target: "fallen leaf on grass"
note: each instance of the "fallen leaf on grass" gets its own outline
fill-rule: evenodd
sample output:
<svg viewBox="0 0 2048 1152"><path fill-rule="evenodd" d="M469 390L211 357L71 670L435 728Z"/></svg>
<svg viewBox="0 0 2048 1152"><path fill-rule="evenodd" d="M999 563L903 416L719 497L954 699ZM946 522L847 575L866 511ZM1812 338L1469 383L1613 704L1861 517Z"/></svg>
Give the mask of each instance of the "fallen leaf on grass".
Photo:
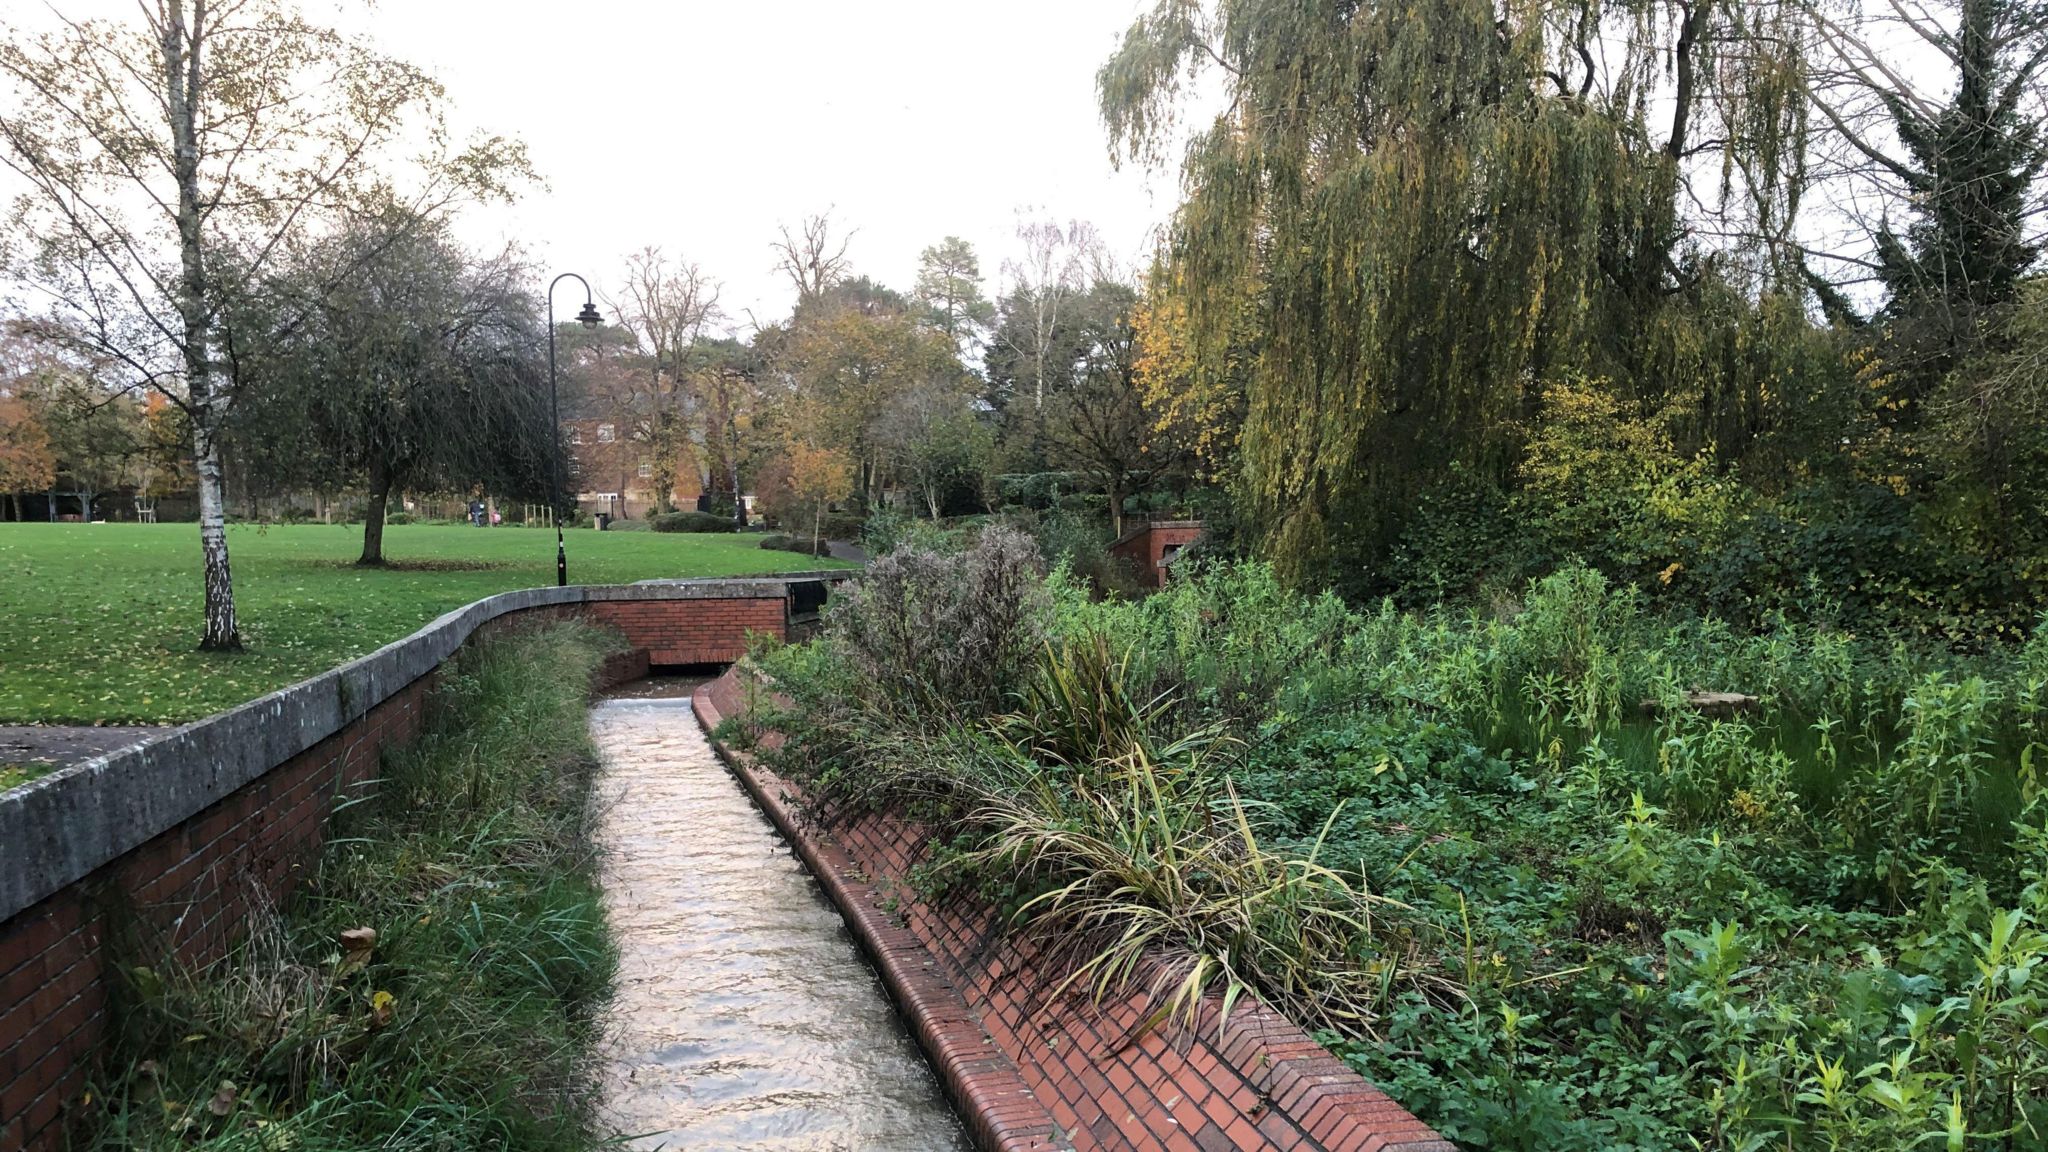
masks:
<svg viewBox="0 0 2048 1152"><path fill-rule="evenodd" d="M224 1117L231 1111L238 1094L238 1089L232 1081L222 1080L207 1106L208 1112L217 1117Z"/></svg>

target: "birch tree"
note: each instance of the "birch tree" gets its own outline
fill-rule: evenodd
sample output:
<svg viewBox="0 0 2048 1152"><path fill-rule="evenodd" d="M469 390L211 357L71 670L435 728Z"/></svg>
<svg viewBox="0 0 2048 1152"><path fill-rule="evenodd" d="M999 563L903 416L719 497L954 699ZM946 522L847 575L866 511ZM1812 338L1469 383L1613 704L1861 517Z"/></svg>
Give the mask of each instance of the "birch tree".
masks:
<svg viewBox="0 0 2048 1152"><path fill-rule="evenodd" d="M1006 261L1005 269L1017 298L1024 306L1029 323L1005 330L1012 352L1031 366L1034 410L1044 407L1051 370L1048 363L1063 312L1072 296L1088 288L1088 270L1101 246L1095 228L1087 222L1072 219L1063 225L1053 219L1020 219L1016 232L1025 249L1022 259Z"/></svg>
<svg viewBox="0 0 2048 1152"><path fill-rule="evenodd" d="M0 23L0 159L26 189L10 222L20 258L13 277L39 293L25 308L40 317L40 334L125 366L135 386L153 388L184 410L189 422L199 501L205 596L202 649L240 648L226 532L221 434L240 385L232 333L221 322L222 302L258 285L285 253L319 227L401 179L417 190L401 198L422 218L465 198L503 194L526 167L521 147L500 137L452 143L440 114L445 93L433 77L333 30L308 23L288 0L143 0L129 20L78 19L51 10L38 30Z"/></svg>

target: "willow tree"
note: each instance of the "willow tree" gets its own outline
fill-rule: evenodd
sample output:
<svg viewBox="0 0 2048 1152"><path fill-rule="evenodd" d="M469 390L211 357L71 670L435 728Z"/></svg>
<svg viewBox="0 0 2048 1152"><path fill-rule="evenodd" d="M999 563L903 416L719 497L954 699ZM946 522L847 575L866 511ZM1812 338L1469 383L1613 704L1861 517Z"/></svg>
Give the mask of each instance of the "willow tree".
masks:
<svg viewBox="0 0 2048 1152"><path fill-rule="evenodd" d="M1394 539L1414 494L1453 463L1509 478L1522 426L1540 414L1545 384L1577 376L1601 380L1644 412L1679 410L1689 445L1715 445L1756 422L1741 413L1767 402L1776 315L1759 302L1798 289L1801 268L1789 235L1804 185L1803 14L1778 0L1436 0L1420 5L1361 0L1165 0L1135 23L1097 78L1102 110L1119 157L1154 162L1173 142L1202 74L1219 74L1228 107L1194 134L1184 158L1185 199L1169 237L1168 265L1186 294L1192 354L1220 356L1242 345L1244 285L1253 284L1263 330L1248 378L1239 488L1282 567L1297 579L1330 579L1352 563L1369 563Z"/></svg>

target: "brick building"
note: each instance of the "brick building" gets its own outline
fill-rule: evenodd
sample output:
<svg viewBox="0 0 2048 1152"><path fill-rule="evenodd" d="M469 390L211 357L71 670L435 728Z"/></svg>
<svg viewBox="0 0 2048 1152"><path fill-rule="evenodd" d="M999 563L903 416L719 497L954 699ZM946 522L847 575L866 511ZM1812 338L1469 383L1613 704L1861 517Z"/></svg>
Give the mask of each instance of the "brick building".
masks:
<svg viewBox="0 0 2048 1152"><path fill-rule="evenodd" d="M651 447L631 438L629 428L608 416L564 420L576 475L582 478L577 501L585 513L605 512L622 519L644 519L658 508ZM680 462L670 495L671 507L686 509L694 507L702 487L699 465L693 452Z"/></svg>

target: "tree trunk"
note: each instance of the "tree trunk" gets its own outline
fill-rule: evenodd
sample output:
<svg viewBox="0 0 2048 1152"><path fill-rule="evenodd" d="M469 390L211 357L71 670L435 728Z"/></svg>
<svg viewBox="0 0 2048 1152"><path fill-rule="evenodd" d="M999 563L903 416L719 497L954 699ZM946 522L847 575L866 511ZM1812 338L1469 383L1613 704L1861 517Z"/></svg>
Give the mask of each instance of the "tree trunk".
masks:
<svg viewBox="0 0 2048 1152"><path fill-rule="evenodd" d="M736 440L732 423L728 418L727 428L726 459L729 478L729 483L734 503L734 517L738 526L744 528L748 526L748 519L746 507L740 487Z"/></svg>
<svg viewBox="0 0 2048 1152"><path fill-rule="evenodd" d="M388 498L392 485L389 469L373 458L369 472L370 483L365 518L363 550L357 562L357 566L381 566L385 563L382 551L382 542Z"/></svg>
<svg viewBox="0 0 2048 1152"><path fill-rule="evenodd" d="M814 524L811 553L814 558L818 551L823 509L823 502L814 506Z"/></svg>
<svg viewBox="0 0 2048 1152"><path fill-rule="evenodd" d="M195 458L204 576L204 625L201 650L236 651L241 648L233 594L228 548L225 533L225 506L222 462L215 431L209 427L195 429Z"/></svg>
<svg viewBox="0 0 2048 1152"><path fill-rule="evenodd" d="M225 527L223 469L218 440L222 417L220 398L214 395L211 358L211 331L203 250L200 159L196 127L203 70L200 55L205 29L188 26L184 0L168 0L160 49L168 118L174 137L174 171L178 192L177 221L181 267L176 297L183 328L182 346L188 402L194 415L194 447L204 571L204 628L200 647L204 650L240 650ZM203 5L193 15L203 22Z"/></svg>

